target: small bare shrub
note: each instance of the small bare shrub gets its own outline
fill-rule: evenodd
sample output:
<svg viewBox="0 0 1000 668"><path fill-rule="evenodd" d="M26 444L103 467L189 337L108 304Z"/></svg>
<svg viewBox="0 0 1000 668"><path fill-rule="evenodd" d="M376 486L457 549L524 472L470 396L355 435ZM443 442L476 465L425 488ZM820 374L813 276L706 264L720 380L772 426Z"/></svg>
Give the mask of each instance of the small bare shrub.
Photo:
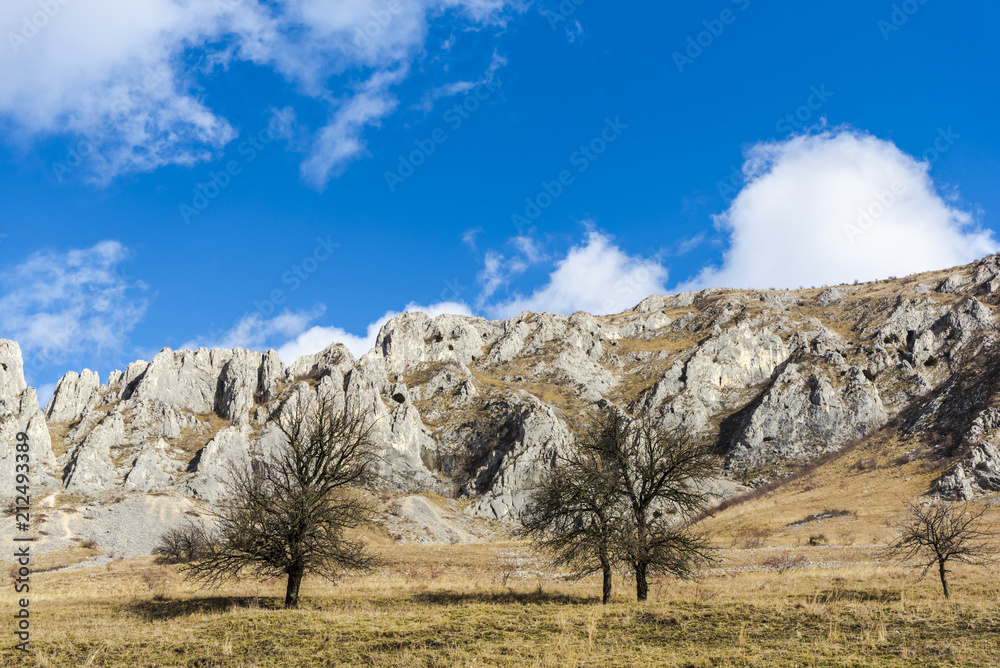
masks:
<svg viewBox="0 0 1000 668"><path fill-rule="evenodd" d="M189 563L203 555L208 548L209 538L203 527L189 522L188 524L170 529L161 536L160 542L153 552L157 556L156 563L165 564Z"/></svg>
<svg viewBox="0 0 1000 668"><path fill-rule="evenodd" d="M165 586L170 580L171 572L166 566L160 565L160 566L146 570L142 573L141 578L151 592L162 597L162 593Z"/></svg>
<svg viewBox="0 0 1000 668"><path fill-rule="evenodd" d="M891 463L894 466L902 466L909 463L913 461L917 457L912 453L906 453L899 456L892 460Z"/></svg>
<svg viewBox="0 0 1000 668"><path fill-rule="evenodd" d="M840 529L837 534L840 544L846 546L851 546L856 542L857 536L853 530L845 527Z"/></svg>
<svg viewBox="0 0 1000 668"><path fill-rule="evenodd" d="M512 558L507 558L500 561L496 564L496 572L493 578L494 582L499 582L502 586L507 587L510 579L516 574L519 569L516 560Z"/></svg>
<svg viewBox="0 0 1000 668"><path fill-rule="evenodd" d="M876 469L878 465L878 462L876 458L866 458L857 460L852 466L851 468L857 471L862 472Z"/></svg>
<svg viewBox="0 0 1000 668"><path fill-rule="evenodd" d="M776 571L782 576L790 570L804 568L808 563L807 557L800 555L782 554L769 557L761 562L761 566Z"/></svg>
<svg viewBox="0 0 1000 668"><path fill-rule="evenodd" d="M739 546L745 549L754 549L762 547L765 541L770 535L770 531L762 527L756 526L747 526L739 529L734 536L733 541L733 547Z"/></svg>

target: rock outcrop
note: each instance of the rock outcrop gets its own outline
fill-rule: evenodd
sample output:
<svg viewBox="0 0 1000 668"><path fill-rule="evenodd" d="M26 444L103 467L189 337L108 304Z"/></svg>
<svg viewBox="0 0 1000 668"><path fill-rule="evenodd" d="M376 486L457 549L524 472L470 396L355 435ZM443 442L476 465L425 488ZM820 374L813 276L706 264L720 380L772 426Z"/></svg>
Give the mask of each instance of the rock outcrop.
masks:
<svg viewBox="0 0 1000 668"><path fill-rule="evenodd" d="M903 438L930 445L920 452L949 469L931 492L965 498L1000 489L1000 349L995 311L1000 303L1000 260L994 256L971 265L899 280L796 291L707 290L645 299L633 309L616 315L524 313L502 321L451 315L401 314L382 327L373 350L357 359L340 343L299 359L282 361L275 351L164 349L153 358L111 373L103 386L94 372L68 373L59 383L44 415L60 434L57 462L48 446L46 424L24 379L16 343L1 343L0 457L16 429L28 429L39 450L38 458L67 490L86 496L167 491L209 502L223 496L229 466L251 466L282 443L276 422L320 401L360 410L372 420L382 455L378 486L402 492L431 491L470 499L467 511L487 518L513 519L524 505L526 492L604 401L628 412L651 411L668 426L714 442L720 455L720 489L780 477L803 463L896 421Z"/></svg>
<svg viewBox="0 0 1000 668"><path fill-rule="evenodd" d="M3 486L5 499L13 496L17 465L25 462L17 460L17 454L28 454L29 475L35 490L50 483L56 462L52 452L50 435L44 415L40 409L35 389L26 384L23 371L23 360L19 345L11 340L0 339L0 482ZM18 433L24 433L28 438L27 453L17 452Z"/></svg>

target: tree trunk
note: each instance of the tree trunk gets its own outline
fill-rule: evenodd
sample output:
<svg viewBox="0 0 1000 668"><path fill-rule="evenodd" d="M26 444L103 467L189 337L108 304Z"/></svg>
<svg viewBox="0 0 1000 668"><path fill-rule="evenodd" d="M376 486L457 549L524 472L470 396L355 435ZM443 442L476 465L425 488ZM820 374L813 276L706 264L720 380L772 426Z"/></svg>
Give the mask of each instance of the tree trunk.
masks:
<svg viewBox="0 0 1000 668"><path fill-rule="evenodd" d="M607 604L610 602L612 589L612 574L610 561L605 551L602 551L600 558L602 568L603 576L602 604Z"/></svg>
<svg viewBox="0 0 1000 668"><path fill-rule="evenodd" d="M297 566L289 570L286 591L285 604L285 608L294 609L298 608L299 591L304 572L302 568Z"/></svg>
<svg viewBox="0 0 1000 668"><path fill-rule="evenodd" d="M944 594L946 598L950 598L950 591L946 576L945 561L939 561L939 570L940 578L943 588Z"/></svg>
<svg viewBox="0 0 1000 668"><path fill-rule="evenodd" d="M648 594L647 571L648 564L640 561L635 564L635 574L636 582L637 600L641 602L647 600Z"/></svg>

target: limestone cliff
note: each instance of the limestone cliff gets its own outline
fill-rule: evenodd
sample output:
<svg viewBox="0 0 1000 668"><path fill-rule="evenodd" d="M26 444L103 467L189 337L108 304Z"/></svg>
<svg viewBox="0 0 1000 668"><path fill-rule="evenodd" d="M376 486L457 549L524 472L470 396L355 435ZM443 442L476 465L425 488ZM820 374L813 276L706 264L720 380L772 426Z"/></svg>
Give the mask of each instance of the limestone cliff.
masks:
<svg viewBox="0 0 1000 668"><path fill-rule="evenodd" d="M357 360L339 343L315 355L283 362L274 351L218 350L162 351L149 362L137 361L102 384L92 371L65 375L44 412L57 439L54 459L32 389L25 387L16 343L2 342L1 458L14 428L32 429L57 484L82 495L173 489L197 499L215 500L223 493L227 462L247 465L279 442L275 422L292 403L324 398L361 408L377 422L377 437L385 453L381 485L397 490L427 490L470 498L469 513L510 519L524 503L524 493L603 399L630 411L651 410L670 427L685 429L716 444L721 480L752 484L780 476L811 459L892 423L919 454L942 466L945 474L931 492L968 497L1000 488L1000 353L994 313L1000 301L1000 258L989 257L973 265L896 280L793 291L709 290L647 299L625 313L601 317L578 313L568 316L526 312L506 320L404 313L383 326L374 349Z"/></svg>

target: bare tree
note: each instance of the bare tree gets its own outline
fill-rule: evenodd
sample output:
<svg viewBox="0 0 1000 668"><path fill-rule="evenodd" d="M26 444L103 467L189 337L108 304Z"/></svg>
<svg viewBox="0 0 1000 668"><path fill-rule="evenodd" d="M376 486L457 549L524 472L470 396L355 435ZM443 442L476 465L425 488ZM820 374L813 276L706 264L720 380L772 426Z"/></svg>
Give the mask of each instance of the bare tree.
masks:
<svg viewBox="0 0 1000 668"><path fill-rule="evenodd" d="M644 601L648 596L648 574L659 571L684 578L692 576L697 567L712 560L713 551L706 537L693 529L692 517L710 501L702 483L714 468L714 459L706 445L680 434L670 432L648 414L632 419L607 405L575 444L575 454L558 462L533 495L523 519L526 533L555 555L559 562L576 566L579 573L594 572L598 563L605 576L604 601L610 597L610 561L624 562L635 575L637 600Z"/></svg>
<svg viewBox="0 0 1000 668"><path fill-rule="evenodd" d="M321 399L313 405L298 400L278 423L285 439L265 461L255 461L251 467L230 467L229 495L218 511L215 531L203 555L185 568L192 578L214 586L248 571L259 577L287 576L285 607L298 607L300 583L308 572L333 580L345 571L368 571L380 563L363 541L350 538L346 532L374 519L374 509L355 489L369 480L378 457L371 423L364 415L347 408L337 410L329 400Z"/></svg>
<svg viewBox="0 0 1000 668"><path fill-rule="evenodd" d="M558 456L555 467L546 472L537 486L532 490L529 501L521 515L521 534L533 540L537 547L553 556L553 564L573 567L573 578L581 578L599 571L603 575L602 604L609 604L612 591L612 563L614 559L615 535L619 522L620 507L607 480L614 473L593 453L586 450L576 450L567 456Z"/></svg>
<svg viewBox="0 0 1000 668"><path fill-rule="evenodd" d="M203 556L209 543L209 536L203 526L189 521L186 525L171 528L162 534L157 547L153 550L153 554L157 555L156 562L170 564L189 563Z"/></svg>
<svg viewBox="0 0 1000 668"><path fill-rule="evenodd" d="M936 564L945 597L950 599L950 590L947 578L947 565L949 561L971 564L983 564L992 560L995 549L991 542L996 534L995 528L983 521L988 509L985 505L940 502L922 506L914 504L909 506L909 519L898 527L900 536L886 548L886 556L908 560L918 560L918 565L923 566L922 579Z"/></svg>
<svg viewBox="0 0 1000 668"><path fill-rule="evenodd" d="M580 445L613 468L614 474L608 478L616 498L620 499L625 510L622 516L618 544L626 561L635 574L637 600L644 601L648 598L648 576L651 571L667 573L683 578L690 578L698 567L713 560L713 553L706 536L694 530L691 518L711 500L703 482L714 470L714 459L708 446L682 433L669 431L648 412L633 420L609 406Z"/></svg>

